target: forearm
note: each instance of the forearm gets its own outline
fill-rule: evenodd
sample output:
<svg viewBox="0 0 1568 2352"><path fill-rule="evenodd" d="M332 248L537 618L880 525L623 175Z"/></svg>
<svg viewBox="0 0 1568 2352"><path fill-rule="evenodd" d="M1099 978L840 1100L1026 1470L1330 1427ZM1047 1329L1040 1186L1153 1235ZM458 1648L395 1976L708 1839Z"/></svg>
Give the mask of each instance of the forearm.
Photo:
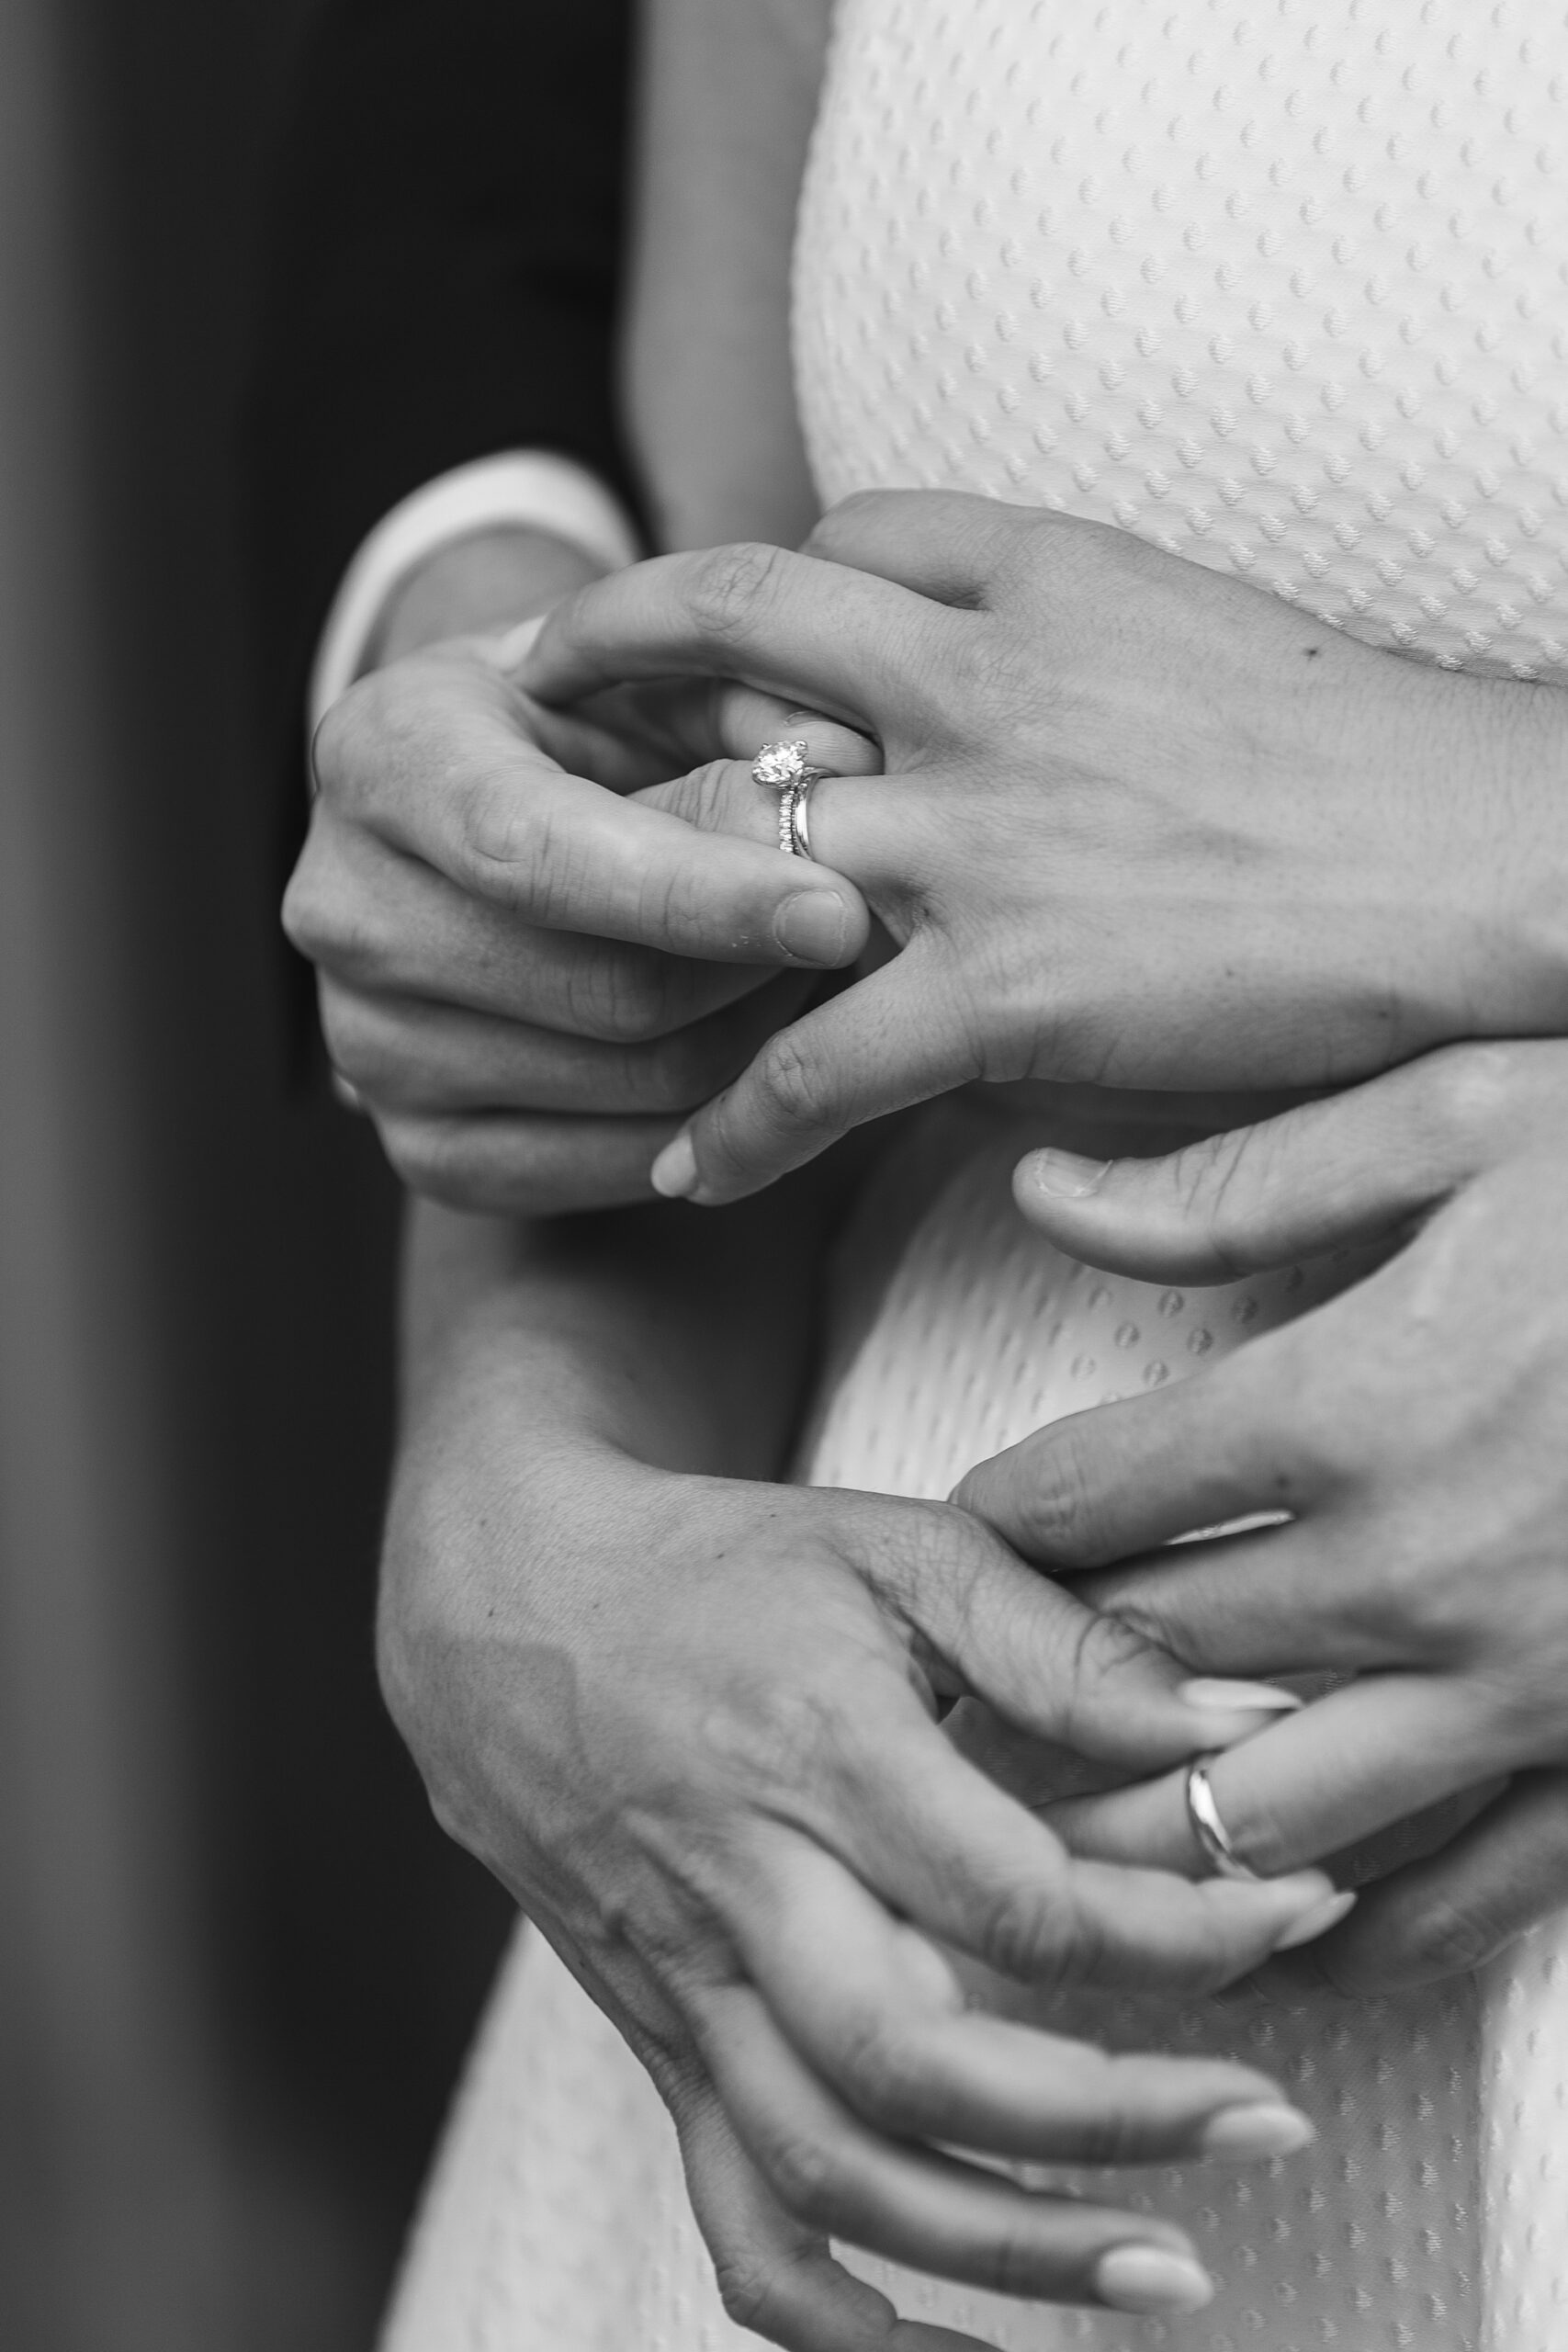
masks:
<svg viewBox="0 0 1568 2352"><path fill-rule="evenodd" d="M479 1397L491 1414L500 1399L525 1450L539 1458L564 1451L615 1452L653 1466L709 1475L766 1478L782 1475L816 1347L820 1263L853 1171L847 1158L760 1201L713 1215L668 1204L559 1221L472 1218L422 1202L411 1203L405 1234L402 1303L403 1454L425 1463L459 1439Z"/></svg>

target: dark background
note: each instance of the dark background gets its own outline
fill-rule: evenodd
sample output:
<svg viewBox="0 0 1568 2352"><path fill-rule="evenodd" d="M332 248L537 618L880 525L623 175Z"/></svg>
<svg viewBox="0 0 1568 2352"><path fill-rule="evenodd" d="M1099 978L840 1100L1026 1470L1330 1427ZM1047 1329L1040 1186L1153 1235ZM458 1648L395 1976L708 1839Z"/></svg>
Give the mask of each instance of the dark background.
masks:
<svg viewBox="0 0 1568 2352"><path fill-rule="evenodd" d="M368 2345L402 2224L508 1917L501 1895L435 1830L375 1692L369 1626L389 1422L389 1300L396 1203L367 1131L318 1096L289 1091L271 882L276 807L248 673L234 426L259 304L263 232L310 0L4 0L0 7L0 2343L26 2352L345 2352Z"/></svg>

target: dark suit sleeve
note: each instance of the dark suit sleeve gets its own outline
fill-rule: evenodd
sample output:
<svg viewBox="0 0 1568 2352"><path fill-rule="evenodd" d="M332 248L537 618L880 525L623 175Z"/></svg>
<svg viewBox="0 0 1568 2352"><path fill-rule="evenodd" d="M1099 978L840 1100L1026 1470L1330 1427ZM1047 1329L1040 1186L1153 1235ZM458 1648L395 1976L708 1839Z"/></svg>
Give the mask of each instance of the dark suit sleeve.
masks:
<svg viewBox="0 0 1568 2352"><path fill-rule="evenodd" d="M304 56L276 175L265 298L241 440L257 692L279 798L278 886L293 858L303 820L302 711L309 661L338 580L363 536L401 496L452 466L509 447L547 448L583 461L637 507L615 413L614 347L625 174L631 0L327 0Z"/></svg>

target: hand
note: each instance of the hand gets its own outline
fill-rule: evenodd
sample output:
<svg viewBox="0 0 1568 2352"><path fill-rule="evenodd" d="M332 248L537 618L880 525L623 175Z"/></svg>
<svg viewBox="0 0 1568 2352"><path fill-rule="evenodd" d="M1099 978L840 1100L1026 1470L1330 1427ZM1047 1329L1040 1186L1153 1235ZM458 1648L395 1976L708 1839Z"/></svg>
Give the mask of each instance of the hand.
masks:
<svg viewBox="0 0 1568 2352"><path fill-rule="evenodd" d="M1242 1856L1265 1872L1329 1854L1449 1794L1506 1784L1442 1849L1367 1890L1354 1917L1313 1955L1347 1990L1382 1990L1475 1966L1568 1896L1568 1045L1450 1047L1344 1095L1156 1160L1090 1164L1043 1152L1022 1162L1015 1184L1021 1207L1060 1247L1090 1262L1156 1281L1210 1282L1381 1235L1404 1246L1356 1288L1182 1385L1056 1424L970 1474L958 1495L1026 1555L1061 1574L1143 1555L1074 1589L1202 1670L1229 1675L1328 1668L1357 1678L1215 1764L1212 1778L1223 1817ZM1051 1815L1087 1850L1194 1867L1179 1775ZM1284 1510L1290 1523L1153 1552L1172 1537L1243 1514Z"/></svg>
<svg viewBox="0 0 1568 2352"><path fill-rule="evenodd" d="M1338 1083L1456 1036L1568 1027L1563 774L1568 707L1559 691L1426 669L1353 641L1261 591L1099 526L959 494L907 492L853 498L825 519L802 557L748 546L666 559L598 583L556 609L520 673L532 693L560 702L618 679L708 671L796 696L876 736L887 776L815 787L811 821L816 854L857 883L903 952L896 961L778 1033L661 1167L661 1189L716 1202L759 1188L857 1122L974 1079L1090 1081L1121 1087L1262 1089Z"/></svg>
<svg viewBox="0 0 1568 2352"><path fill-rule="evenodd" d="M513 689L478 641L412 655L360 681L326 717L314 745L319 794L283 915L291 940L319 966L321 1020L333 1069L376 1121L393 1165L410 1187L461 1207L546 1213L649 1197L650 1162L687 1113L738 1070L773 1030L801 1009L820 972L853 959L865 937L866 912L855 888L768 845L706 834L623 794L717 746L705 697L619 698L591 721L562 721ZM838 763L874 756L847 729L815 731ZM759 699L733 721L752 729L776 712Z"/></svg>
<svg viewBox="0 0 1568 2352"><path fill-rule="evenodd" d="M387 1693L445 1826L499 1874L647 2064L679 2128L694 2201L734 2317L796 2352L975 2351L969 2338L903 2324L830 2258L829 2233L920 2267L1014 2294L1145 2310L1196 2307L1206 2289L1184 2234L1158 2220L1025 2191L950 2151L1100 2163L1285 2153L1309 2134L1265 2076L1226 2062L1116 2056L967 2009L940 1942L1027 1979L1212 1987L1337 1914L1321 1874L1243 1888L1070 1861L1051 1834L956 1756L931 1719L936 1693L975 1688L1007 1719L1142 1772L1256 1727L1246 1704L1188 1703L1171 1662L1027 1571L974 1520L940 1507L650 1471L599 1445L516 1442L516 1401L492 1362L412 1442L393 1499L380 1640Z"/></svg>

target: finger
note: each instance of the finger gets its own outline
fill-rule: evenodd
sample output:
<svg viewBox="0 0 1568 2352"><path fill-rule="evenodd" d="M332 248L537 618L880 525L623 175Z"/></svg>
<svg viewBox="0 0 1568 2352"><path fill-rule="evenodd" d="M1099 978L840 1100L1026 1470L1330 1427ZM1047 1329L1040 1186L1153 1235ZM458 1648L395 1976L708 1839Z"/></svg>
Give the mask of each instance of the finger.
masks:
<svg viewBox="0 0 1568 2352"><path fill-rule="evenodd" d="M922 598L864 573L757 543L660 558L610 576L555 607L519 673L525 691L546 702L567 702L624 680L691 674L716 675L799 700L881 739L878 713L897 707L901 727L919 736L937 716L929 675L937 629L951 630L953 616Z"/></svg>
<svg viewBox="0 0 1568 2352"><path fill-rule="evenodd" d="M738 2139L711 2086L676 2115L688 2189L699 2228L714 2262L716 2281L727 2313L736 2324L792 2352L991 2352L980 2340L948 2329L899 2319L886 2296L853 2276L834 2257L826 2232L796 2220L777 2199Z"/></svg>
<svg viewBox="0 0 1568 2352"><path fill-rule="evenodd" d="M739 2137L779 2202L800 2222L920 2271L1032 2300L1144 2310L1199 2309L1213 2291L1184 2234L1165 2221L1024 2189L1007 2177L928 2149L880 2139L804 2066L750 1986L732 1986L707 1995L700 2027L703 2054ZM1130 2301L1119 2282L1129 2273L1148 2301ZM1139 2265L1116 2261L1134 2248L1145 2257Z"/></svg>
<svg viewBox="0 0 1568 2352"><path fill-rule="evenodd" d="M1116 2055L972 2007L950 1963L924 1937L890 1915L840 1863L814 1845L781 1838L764 1895L741 1929L742 1956L771 2010L814 2070L874 2129L896 2139L929 2140L1041 2163L1142 2164L1179 2157L1282 2155L1306 2144L1313 2133L1266 2075L1225 2060Z"/></svg>
<svg viewBox="0 0 1568 2352"><path fill-rule="evenodd" d="M761 986L767 967L708 964L566 932L543 932L468 896L429 868L351 829L339 828L328 838L318 831L288 888L283 924L294 945L334 982L354 989L420 997L568 1034L630 1044L665 1035Z"/></svg>
<svg viewBox="0 0 1568 2352"><path fill-rule="evenodd" d="M1269 1715L1296 1702L1276 1691L1210 1679L1194 1681L1185 1658L1132 1620L1087 1604L1077 1589L1037 1576L958 1511L949 1517L950 1539L938 1562L932 1560L932 1509L890 1518L888 1498L876 1497L865 1529L866 1569L886 1603L891 1601L961 1685L1028 1738L1140 1776L1206 1749L1228 1746L1258 1730ZM855 1497L835 1489L833 1502L841 1542L851 1525ZM910 1533L903 1554L892 1531L902 1524ZM945 1743L931 1747L933 1761L944 1754ZM877 1750L864 1752L874 1769Z"/></svg>
<svg viewBox="0 0 1568 2352"><path fill-rule="evenodd" d="M824 967L852 960L866 935L864 905L840 879L800 860L787 873L755 845L726 835L695 836L675 820L557 767L525 739L499 679L495 703L447 695L436 729L424 707L400 703L373 728L355 713L354 688L321 724L358 729L352 749L335 759L337 815L436 869L463 892L547 929L572 931L722 961L794 961Z"/></svg>
<svg viewBox="0 0 1568 2352"><path fill-rule="evenodd" d="M662 1037L632 1046L569 1035L431 1001L322 987L322 1019L330 1055L347 1082L382 1114L403 1113L424 1117L488 1111L668 1116L687 1112L736 1073L767 1035L799 1011L814 981L804 975L784 974L739 1002Z"/></svg>
<svg viewBox="0 0 1568 2352"><path fill-rule="evenodd" d="M1232 1847L1241 1861L1267 1876L1337 1854L1507 1767L1489 1710L1451 1677L1388 1673L1365 1678L1325 1696L1211 1761L1209 1783ZM1047 1813L1051 1823L1077 1852L1201 1873L1210 1867L1192 1831L1186 1803L1185 1771L1118 1792L1068 1800Z"/></svg>
<svg viewBox="0 0 1568 2352"><path fill-rule="evenodd" d="M924 1720L916 1724L865 1709L860 1747L848 1741L837 1781L838 1801L814 1827L867 1885L923 1930L1021 1983L1044 1987L1087 1983L1193 1992L1216 1989L1258 1966L1271 1951L1305 1933L1334 1889L1319 1871L1276 1877L1268 1884L1179 1877L1168 1871L1072 1859L1051 1829L959 1757Z"/></svg>
<svg viewBox="0 0 1568 2352"><path fill-rule="evenodd" d="M563 710L528 701L538 741L561 766L621 792L645 788L677 772L721 755L751 762L765 743L782 740L803 742L807 763L838 775L876 774L883 764L878 746L859 730L780 695L720 680L700 679L645 683L613 688Z"/></svg>
<svg viewBox="0 0 1568 2352"><path fill-rule="evenodd" d="M949 1091L981 1075L979 1045L944 987L939 949L918 938L894 960L773 1035L736 1081L701 1112L655 1167L655 1186L668 1197L688 1197L705 1205L743 1198L813 1159L856 1125Z"/></svg>
<svg viewBox="0 0 1568 2352"><path fill-rule="evenodd" d="M676 1127L674 1120L491 1113L428 1119L395 1114L378 1122L382 1144L398 1176L411 1191L456 1209L498 1216L552 1216L648 1202L652 1196L650 1167Z"/></svg>
<svg viewBox="0 0 1568 2352"><path fill-rule="evenodd" d="M944 604L984 605L1006 560L1045 526L1042 514L969 492L922 491L864 491L843 500L823 515L804 545L806 553L881 577Z"/></svg>
<svg viewBox="0 0 1568 2352"><path fill-rule="evenodd" d="M943 816L924 777L832 775L821 776L810 785L807 813L814 860L852 879L904 938L908 926L898 919L901 905L923 896L926 878L940 864ZM701 829L734 831L759 842L778 843L778 795L755 784L748 763L727 759L707 763L637 795L642 803L663 809Z"/></svg>
<svg viewBox="0 0 1568 2352"><path fill-rule="evenodd" d="M791 698L770 694L741 684L724 684L712 696L714 740L709 755L721 754L750 763L766 743L782 741L800 742L806 763L831 775L863 776L880 774L883 763L879 746L860 730L813 710L799 708Z"/></svg>
<svg viewBox="0 0 1568 2352"><path fill-rule="evenodd" d="M1161 1159L1096 1161L1051 1149L1030 1154L1014 1173L1015 1198L1025 1216L1071 1255L1149 1280L1217 1281L1387 1235L1551 1126L1561 1128L1564 1114L1564 1053L1556 1042L1467 1045L1446 1048L1334 1097L1191 1145Z"/></svg>
<svg viewBox="0 0 1568 2352"><path fill-rule="evenodd" d="M1261 1677L1314 1672L1365 1673L1422 1663L1409 1611L1377 1600L1371 1592L1368 1545L1355 1539L1326 1542L1307 1521L1247 1524L1201 1539L1190 1539L1073 1580L1079 1600L1179 1657L1200 1676Z"/></svg>
<svg viewBox="0 0 1568 2352"><path fill-rule="evenodd" d="M1359 1906L1343 1926L1301 1958L1339 1989L1360 1998L1407 1990L1480 1968L1545 1917L1568 1905L1568 1773L1553 1770L1524 1773L1439 1849L1363 1890Z"/></svg>
<svg viewBox="0 0 1568 2352"><path fill-rule="evenodd" d="M1025 1558L1059 1572L1087 1569L1142 1554L1179 1537L1258 1513L1293 1510L1309 1496L1314 1473L1296 1434L1288 1374L1290 1362L1272 1333L1191 1378L1063 1418L969 1471L955 1490L954 1501L984 1521Z"/></svg>

